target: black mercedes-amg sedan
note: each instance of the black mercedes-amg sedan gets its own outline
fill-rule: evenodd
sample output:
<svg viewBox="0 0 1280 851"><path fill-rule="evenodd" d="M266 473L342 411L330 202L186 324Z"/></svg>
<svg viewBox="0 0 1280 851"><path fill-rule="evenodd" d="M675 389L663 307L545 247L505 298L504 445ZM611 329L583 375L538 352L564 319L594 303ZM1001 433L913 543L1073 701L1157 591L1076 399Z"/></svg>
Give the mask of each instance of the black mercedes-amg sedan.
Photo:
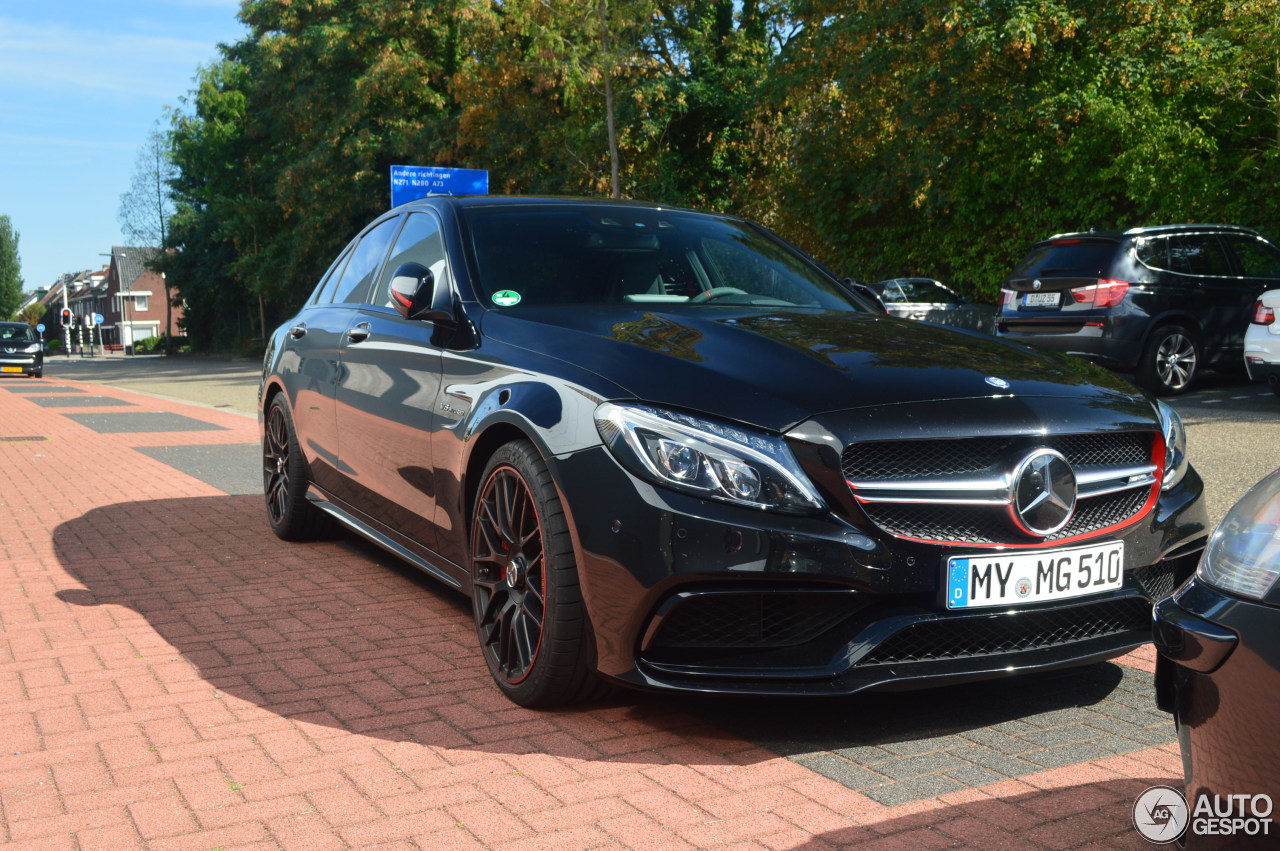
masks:
<svg viewBox="0 0 1280 851"><path fill-rule="evenodd" d="M1208 534L1201 479L1187 461L1183 425L1171 409L1108 372L1079 360L975 334L892 318L777 235L742 219L647 204L586 200L486 196L428 198L397 207L374 220L340 253L301 308L269 341L260 396L267 517L276 534L288 540L314 539L340 523L471 597L482 653L500 689L519 705L542 706L587 699L611 683L660 690L770 694L845 694L869 688L907 688L1095 662L1119 655L1151 639L1150 605L1193 571Z"/></svg>

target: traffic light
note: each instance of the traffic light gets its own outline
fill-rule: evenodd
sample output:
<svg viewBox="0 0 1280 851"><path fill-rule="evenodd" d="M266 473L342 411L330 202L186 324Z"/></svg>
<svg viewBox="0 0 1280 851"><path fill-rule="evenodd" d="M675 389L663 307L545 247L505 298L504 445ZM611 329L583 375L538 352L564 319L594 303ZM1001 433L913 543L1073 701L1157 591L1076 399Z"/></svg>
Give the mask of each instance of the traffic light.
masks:
<svg viewBox="0 0 1280 851"><path fill-rule="evenodd" d="M72 319L72 313L69 309L65 308L61 310L61 321L64 326L70 324Z"/></svg>
<svg viewBox="0 0 1280 851"><path fill-rule="evenodd" d="M83 322L83 316L80 314L76 314L74 318L76 325L81 325Z"/></svg>

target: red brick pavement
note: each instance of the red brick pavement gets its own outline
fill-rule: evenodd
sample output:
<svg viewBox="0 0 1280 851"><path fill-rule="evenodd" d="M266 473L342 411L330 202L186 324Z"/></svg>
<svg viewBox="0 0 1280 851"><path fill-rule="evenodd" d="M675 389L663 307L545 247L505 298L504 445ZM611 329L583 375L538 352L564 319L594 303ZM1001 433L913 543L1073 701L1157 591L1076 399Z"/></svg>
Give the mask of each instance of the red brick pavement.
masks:
<svg viewBox="0 0 1280 851"><path fill-rule="evenodd" d="M684 713L677 698L628 698L573 711L533 712L510 705L494 690L480 661L465 600L353 539L297 547L277 541L264 525L259 498L229 496L131 448L256 442L256 423L244 417L85 384L93 393L133 401L136 411L170 411L223 426L226 431L100 435L62 415L94 409L44 409L0 383L0 779L0 842L7 848L62 849L579 848L904 848L1144 848L1128 819L1132 801L1148 785L1173 782L1181 770L1175 746L1162 746L890 808Z"/></svg>

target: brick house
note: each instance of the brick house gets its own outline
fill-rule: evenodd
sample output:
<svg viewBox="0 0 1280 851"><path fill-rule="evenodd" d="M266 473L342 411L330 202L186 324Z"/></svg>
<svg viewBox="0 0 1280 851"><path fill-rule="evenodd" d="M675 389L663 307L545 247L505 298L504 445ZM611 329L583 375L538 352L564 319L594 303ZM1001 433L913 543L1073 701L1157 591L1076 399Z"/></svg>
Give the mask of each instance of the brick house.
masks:
<svg viewBox="0 0 1280 851"><path fill-rule="evenodd" d="M164 335L166 319L164 276L147 268L146 264L160 253L160 249L148 247L114 246L111 251L110 265L102 272L78 275L68 286L68 306L73 314L82 316L98 314L102 315L101 339L103 343L129 345L146 338ZM168 334L176 334L182 314L181 306L173 306Z"/></svg>

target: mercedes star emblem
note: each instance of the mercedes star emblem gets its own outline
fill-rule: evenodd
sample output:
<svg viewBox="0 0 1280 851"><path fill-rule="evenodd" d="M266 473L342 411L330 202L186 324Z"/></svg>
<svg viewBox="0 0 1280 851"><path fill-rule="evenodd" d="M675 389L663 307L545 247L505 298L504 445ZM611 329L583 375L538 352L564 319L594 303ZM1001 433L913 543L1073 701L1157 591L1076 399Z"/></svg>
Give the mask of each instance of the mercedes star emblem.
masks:
<svg viewBox="0 0 1280 851"><path fill-rule="evenodd" d="M1051 449L1042 448L1034 451L1022 459L1015 469L1012 480L1014 522L1024 533L1045 538L1063 529L1071 519L1077 499L1077 481L1071 465L1061 453Z"/></svg>

